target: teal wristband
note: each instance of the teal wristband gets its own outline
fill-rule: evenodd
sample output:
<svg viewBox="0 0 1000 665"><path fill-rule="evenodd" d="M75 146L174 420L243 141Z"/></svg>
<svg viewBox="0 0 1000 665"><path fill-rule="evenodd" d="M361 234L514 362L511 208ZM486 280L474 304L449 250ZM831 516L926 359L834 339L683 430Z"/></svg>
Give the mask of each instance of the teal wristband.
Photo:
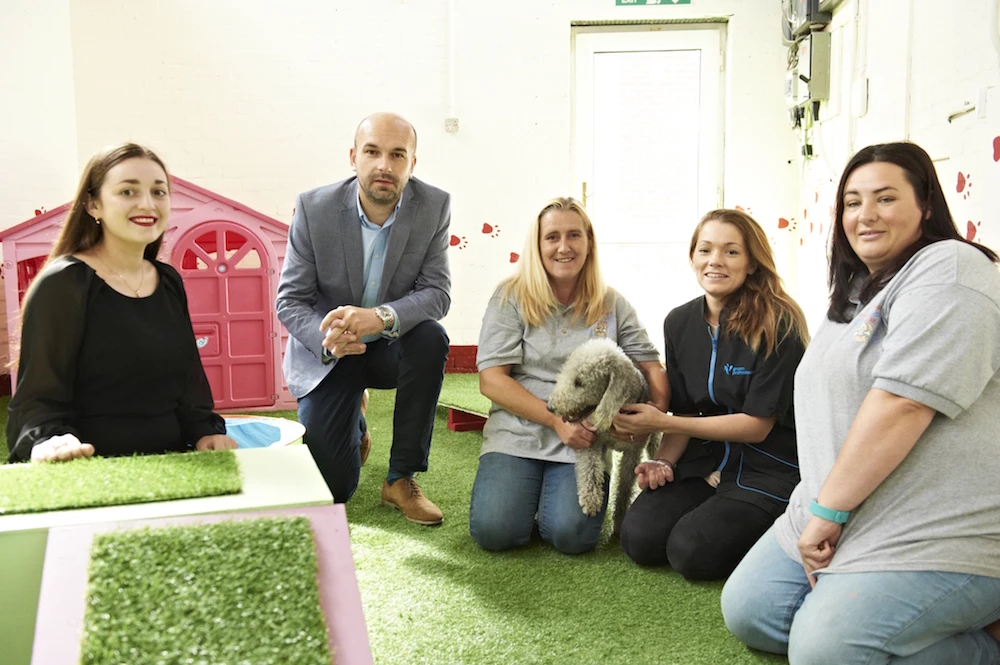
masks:
<svg viewBox="0 0 1000 665"><path fill-rule="evenodd" d="M842 525L847 521L850 515L850 511L840 511L828 508L820 504L814 499L810 506L810 512L814 515L826 520Z"/></svg>

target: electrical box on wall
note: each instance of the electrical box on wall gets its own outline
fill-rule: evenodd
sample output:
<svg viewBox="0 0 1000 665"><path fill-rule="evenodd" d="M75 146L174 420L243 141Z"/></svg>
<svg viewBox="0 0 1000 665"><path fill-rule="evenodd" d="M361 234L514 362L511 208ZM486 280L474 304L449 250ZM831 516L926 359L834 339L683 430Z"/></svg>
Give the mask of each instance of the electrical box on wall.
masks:
<svg viewBox="0 0 1000 665"><path fill-rule="evenodd" d="M801 84L798 76L796 67L786 72L785 87L785 95L786 105L791 108L799 105L799 88Z"/></svg>
<svg viewBox="0 0 1000 665"><path fill-rule="evenodd" d="M807 33L815 27L821 26L830 22L831 16L829 13L821 11L819 6L820 0L791 0L791 27L794 35L801 35Z"/></svg>
<svg viewBox="0 0 1000 665"><path fill-rule="evenodd" d="M797 51L797 64L794 70L794 78L796 79L795 104L799 106L812 102L817 102L829 99L830 91L830 82L831 34L824 32L814 32L802 38L796 45ZM790 92L786 84L786 95Z"/></svg>

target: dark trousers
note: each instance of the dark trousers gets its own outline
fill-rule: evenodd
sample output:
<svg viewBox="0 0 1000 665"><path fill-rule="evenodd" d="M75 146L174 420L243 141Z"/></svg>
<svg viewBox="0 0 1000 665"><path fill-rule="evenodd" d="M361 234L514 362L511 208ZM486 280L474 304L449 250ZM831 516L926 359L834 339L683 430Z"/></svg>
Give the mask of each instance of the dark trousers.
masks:
<svg viewBox="0 0 1000 665"><path fill-rule="evenodd" d="M318 386L298 401L298 416L306 431L303 438L337 503L346 503L357 489L360 472L360 443L363 431L359 409L365 388L397 388L393 425L394 430L389 465L391 471L404 475L427 470L437 402L441 389L449 347L449 339L443 327L435 321L424 321L396 340L380 339L368 344L365 354L342 358Z"/></svg>
<svg viewBox="0 0 1000 665"><path fill-rule="evenodd" d="M636 563L647 566L669 565L689 580L715 580L727 577L759 538L771 525L775 518L765 510L750 503L717 495L716 490L701 478L688 478L651 491L645 489L636 499L625 516L620 539L623 550Z"/></svg>

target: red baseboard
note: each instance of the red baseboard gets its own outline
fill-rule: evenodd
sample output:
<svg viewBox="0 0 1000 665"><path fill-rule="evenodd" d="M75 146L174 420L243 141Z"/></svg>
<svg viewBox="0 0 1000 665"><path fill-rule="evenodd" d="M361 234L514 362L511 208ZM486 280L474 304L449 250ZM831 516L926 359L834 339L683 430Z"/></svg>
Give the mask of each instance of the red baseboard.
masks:
<svg viewBox="0 0 1000 665"><path fill-rule="evenodd" d="M449 354L445 370L446 373L477 373L476 365L477 345L451 345Z"/></svg>

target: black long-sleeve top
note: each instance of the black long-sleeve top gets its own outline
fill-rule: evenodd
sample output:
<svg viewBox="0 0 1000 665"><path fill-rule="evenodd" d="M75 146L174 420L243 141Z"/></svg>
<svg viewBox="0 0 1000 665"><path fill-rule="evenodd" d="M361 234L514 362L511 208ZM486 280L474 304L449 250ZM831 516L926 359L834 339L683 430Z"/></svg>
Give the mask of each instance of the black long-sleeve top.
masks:
<svg viewBox="0 0 1000 665"><path fill-rule="evenodd" d="M112 289L85 262L66 256L51 263L39 275L23 308L20 353L15 393L9 405L7 435L11 461L29 460L33 445L57 434L72 433L84 442L93 444L97 455L108 456L188 450L204 435L225 434L223 418L213 413L213 398L196 346L183 283L178 273L168 264L154 262L160 280L155 291L146 298L131 298Z"/></svg>
<svg viewBox="0 0 1000 665"><path fill-rule="evenodd" d="M743 340L711 329L704 319L705 300L702 296L672 310L664 322L667 373L671 391L670 411L680 415L709 416L739 413L776 420L765 440L757 444L710 441L692 438L678 465L677 478L703 477L715 470L722 472L718 494L754 504L776 517L784 511L792 490L799 481L792 393L795 372L805 348L800 338L790 335L767 358L762 350L754 353Z"/></svg>

